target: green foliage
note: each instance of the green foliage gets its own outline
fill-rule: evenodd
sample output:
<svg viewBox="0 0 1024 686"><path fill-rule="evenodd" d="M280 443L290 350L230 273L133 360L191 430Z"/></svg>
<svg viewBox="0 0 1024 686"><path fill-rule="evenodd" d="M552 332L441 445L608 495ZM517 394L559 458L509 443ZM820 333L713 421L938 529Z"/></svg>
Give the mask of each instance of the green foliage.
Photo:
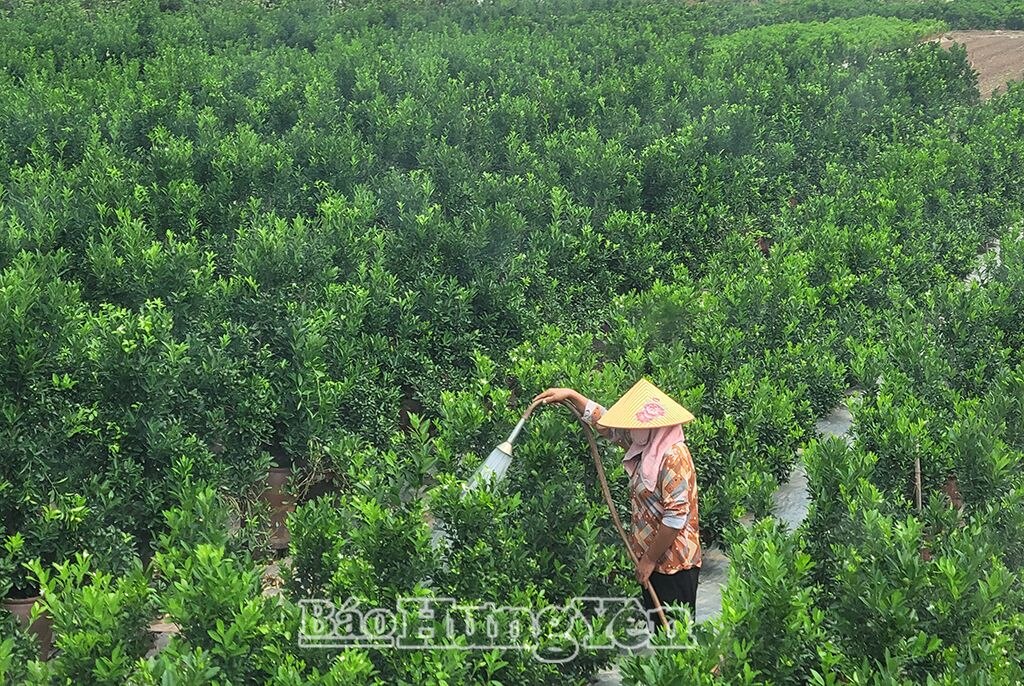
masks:
<svg viewBox="0 0 1024 686"><path fill-rule="evenodd" d="M1020 221L1021 89L982 105L965 51L919 42L949 25L1020 27L1019 1L675 3L602 0L341 4L315 1L135 0L129 3L15 0L0 7L0 502L3 519L0 595L34 592L26 563L42 578L63 653L50 665L27 663L22 634L0 634L0 678L48 683L581 683L611 656L593 650L558 668L511 651L301 651L297 600L315 594L384 604L408 594L544 606L577 596L634 593L576 425L561 412L539 411L520 440L509 483L465 496L461 485L537 390L568 384L607 404L643 374L673 393L699 416L686 430L700 480L702 541L730 546L734 569L722 616L690 650L629 662L626 676L642 683L951 683L957 679L1019 682L1021 530L1019 468L1024 448L1024 313ZM746 536L732 526L742 515L764 516L814 424L856 382L862 389L854 446L812 442L805 451L815 509L797 538L761 522ZM302 504L290 518L292 563L284 597L264 597L258 560L264 550L262 488L271 464L292 467ZM160 655L140 661L154 607L182 627ZM955 286L973 267L977 250L999 236L1002 255L972 287ZM963 526L940 503L952 477L963 500ZM618 454L605 454L619 506L628 503ZM926 512L913 511L915 460L921 464Z"/></svg>
<svg viewBox="0 0 1024 686"><path fill-rule="evenodd" d="M13 614L0 610L0 679L5 683L20 683L27 679L29 663L39 657L39 648L37 642L31 634L23 629Z"/></svg>
<svg viewBox="0 0 1024 686"><path fill-rule="evenodd" d="M80 553L72 560L54 565L53 573L39 566L34 567L42 589L45 609L53 619L55 646L60 654L46 666L52 679L67 683L122 684L135 667L135 661L143 655L148 647L146 629L149 623L153 599L148 580L139 567L118 577L92 568L92 561L88 555Z"/></svg>

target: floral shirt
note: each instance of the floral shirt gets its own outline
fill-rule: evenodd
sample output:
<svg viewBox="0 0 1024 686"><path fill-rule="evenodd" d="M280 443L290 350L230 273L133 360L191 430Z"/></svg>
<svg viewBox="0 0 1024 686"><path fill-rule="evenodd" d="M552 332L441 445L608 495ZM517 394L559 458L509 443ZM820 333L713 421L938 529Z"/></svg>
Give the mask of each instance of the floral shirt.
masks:
<svg viewBox="0 0 1024 686"><path fill-rule="evenodd" d="M640 468L635 469L630 479L631 505L632 512L630 532L630 540L635 556L641 557L653 541L661 524L679 530L679 534L661 558L656 562L655 571L665 574L700 566L702 560L699 533L698 496L695 470L690 452L684 441L679 441L666 453L660 469L657 486L654 491L646 490L640 478ZM632 443L628 430L604 428L596 423L605 412L605 408L589 400L582 418L604 437L626 448Z"/></svg>

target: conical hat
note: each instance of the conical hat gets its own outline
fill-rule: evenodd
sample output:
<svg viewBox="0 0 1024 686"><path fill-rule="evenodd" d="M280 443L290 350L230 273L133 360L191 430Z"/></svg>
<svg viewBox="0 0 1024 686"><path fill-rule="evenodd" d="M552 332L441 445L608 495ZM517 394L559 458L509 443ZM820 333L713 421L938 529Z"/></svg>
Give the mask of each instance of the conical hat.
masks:
<svg viewBox="0 0 1024 686"><path fill-rule="evenodd" d="M641 379L602 415L598 421L600 425L609 428L637 429L642 428L655 428L689 423L695 418L689 411L676 402L646 379Z"/></svg>

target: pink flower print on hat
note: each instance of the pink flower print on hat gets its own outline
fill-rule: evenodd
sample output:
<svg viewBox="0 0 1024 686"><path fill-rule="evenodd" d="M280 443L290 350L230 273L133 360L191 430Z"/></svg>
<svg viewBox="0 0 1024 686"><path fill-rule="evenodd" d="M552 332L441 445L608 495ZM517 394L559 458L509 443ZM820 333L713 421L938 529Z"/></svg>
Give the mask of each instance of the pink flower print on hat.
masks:
<svg viewBox="0 0 1024 686"><path fill-rule="evenodd" d="M647 423L657 418L665 415L665 409L657 398L651 398L648 402L644 404L636 414L637 422Z"/></svg>

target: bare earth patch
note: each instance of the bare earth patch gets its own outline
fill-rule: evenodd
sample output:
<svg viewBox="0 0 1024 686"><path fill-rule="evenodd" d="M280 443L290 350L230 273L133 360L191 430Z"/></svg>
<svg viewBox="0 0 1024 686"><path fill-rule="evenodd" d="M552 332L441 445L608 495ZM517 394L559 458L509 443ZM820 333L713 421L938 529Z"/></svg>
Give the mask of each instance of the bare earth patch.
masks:
<svg viewBox="0 0 1024 686"><path fill-rule="evenodd" d="M935 39L942 47L950 47L954 42L965 45L970 62L979 75L979 90L983 99L989 98L1010 81L1018 80L1024 77L1024 31L983 30L950 31Z"/></svg>

